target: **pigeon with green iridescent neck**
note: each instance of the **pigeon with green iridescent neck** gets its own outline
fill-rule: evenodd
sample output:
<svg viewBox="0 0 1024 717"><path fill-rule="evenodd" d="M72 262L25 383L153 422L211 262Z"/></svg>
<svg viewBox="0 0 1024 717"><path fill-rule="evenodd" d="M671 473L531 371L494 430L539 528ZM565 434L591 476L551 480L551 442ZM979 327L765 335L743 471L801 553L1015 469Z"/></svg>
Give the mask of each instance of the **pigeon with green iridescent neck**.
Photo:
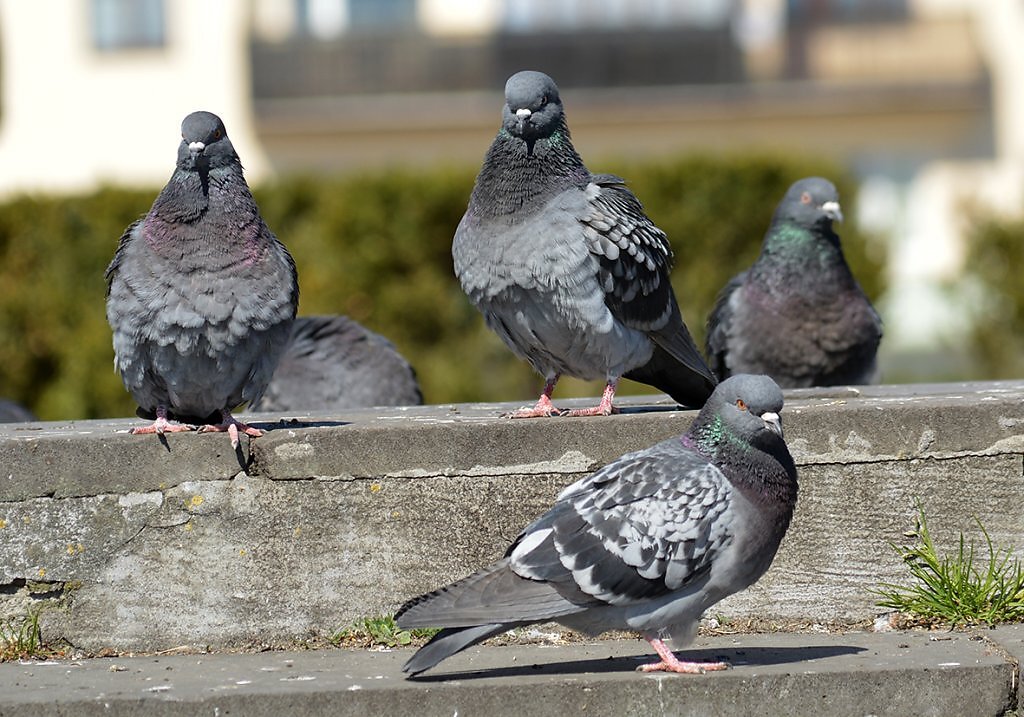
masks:
<svg viewBox="0 0 1024 717"><path fill-rule="evenodd" d="M751 268L733 278L719 294L707 326L707 356L717 375L722 378L738 373L762 373L773 377L782 387L806 387L872 383L876 378L876 354L882 335L882 322L847 265L832 221L843 220L836 190L829 180L813 177L794 182L776 210L762 245L761 254Z"/></svg>
<svg viewBox="0 0 1024 717"><path fill-rule="evenodd" d="M782 436L780 413L784 401L779 387L767 376L738 375L719 384L686 433L622 457L565 489L552 508L519 534L502 559L462 580L404 603L395 616L401 628L444 627L406 663L402 670L415 675L475 643L517 626L553 620L591 636L610 630L637 630L648 640L661 659L640 669L686 673L725 669L725 662L698 663L679 660L664 643L670 637L680 648L693 638L701 615L716 602L753 584L768 570L791 520L798 493L796 468Z"/></svg>
<svg viewBox="0 0 1024 717"><path fill-rule="evenodd" d="M115 366L144 417L155 419L151 425L132 429L131 433L158 433L194 430L199 422L199 431L227 431L236 450L240 433L258 437L263 431L235 420L231 410L243 403L256 401L263 392L288 341L298 301L296 270L290 254L265 224L243 175L242 166L220 118L209 112L194 112L183 120L175 170L147 215L126 229L107 271L107 318L113 330Z"/></svg>
<svg viewBox="0 0 1024 717"><path fill-rule="evenodd" d="M463 288L490 328L519 356L545 377L546 385L537 405L512 413L513 417L548 416L561 413L550 401L557 380L564 374L587 380L602 379L607 383L598 407L565 412L569 415L606 415L615 411L613 399L620 376L660 388L681 404L696 407L702 405L717 383L687 330L669 280L672 255L666 236L645 214L639 201L620 177L590 174L573 146L558 89L553 80L542 72L524 71L513 75L506 84L502 127L488 151L453 242L454 268Z"/></svg>

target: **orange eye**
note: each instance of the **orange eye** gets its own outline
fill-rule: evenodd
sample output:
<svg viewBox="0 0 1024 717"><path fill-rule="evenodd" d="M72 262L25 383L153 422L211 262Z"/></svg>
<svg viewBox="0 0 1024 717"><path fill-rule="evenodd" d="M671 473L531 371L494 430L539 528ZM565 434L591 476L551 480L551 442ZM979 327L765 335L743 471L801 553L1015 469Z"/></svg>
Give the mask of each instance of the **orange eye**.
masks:
<svg viewBox="0 0 1024 717"><path fill-rule="evenodd" d="M216 129L214 133L214 139L220 139L222 134L220 129Z"/></svg>
<svg viewBox="0 0 1024 717"><path fill-rule="evenodd" d="M747 406L743 400L741 399L737 399L736 401L736 405L740 410L745 411L747 410Z"/></svg>
<svg viewBox="0 0 1024 717"><path fill-rule="evenodd" d="M812 200L811 196L808 192L804 192L801 196L800 203L806 204L810 204Z"/></svg>

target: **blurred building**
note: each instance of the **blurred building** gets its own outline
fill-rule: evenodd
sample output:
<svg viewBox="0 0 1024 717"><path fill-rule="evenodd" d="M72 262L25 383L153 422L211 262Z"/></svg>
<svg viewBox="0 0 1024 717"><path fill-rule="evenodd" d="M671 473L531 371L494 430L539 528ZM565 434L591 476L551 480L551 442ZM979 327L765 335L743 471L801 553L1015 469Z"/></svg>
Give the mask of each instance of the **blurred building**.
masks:
<svg viewBox="0 0 1024 717"><path fill-rule="evenodd" d="M738 151L757 148L825 155L850 165L863 179L858 214L871 228L892 237L890 292L884 311L889 335L910 344L932 341L936 332L955 326L956 309L937 287L961 269L963 207L971 203L1017 214L1024 194L1024 137L1021 130L1024 8L1017 0L223 0L51 0L47 3L0 0L0 192L81 190L103 182L160 184L170 172L180 118L199 107L222 114L252 181L277 172L478 163L496 129L504 80L518 69L543 69L562 86L576 145L595 170L609 157L653 157L696 149Z"/></svg>

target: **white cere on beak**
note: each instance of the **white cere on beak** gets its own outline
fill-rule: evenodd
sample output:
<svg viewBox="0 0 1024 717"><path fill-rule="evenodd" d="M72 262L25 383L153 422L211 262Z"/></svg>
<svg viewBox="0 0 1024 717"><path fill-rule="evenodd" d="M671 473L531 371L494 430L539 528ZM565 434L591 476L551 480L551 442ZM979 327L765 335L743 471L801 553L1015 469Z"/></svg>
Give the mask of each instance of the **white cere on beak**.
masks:
<svg viewBox="0 0 1024 717"><path fill-rule="evenodd" d="M198 141L194 141L189 144L188 148L191 153L196 154L203 152L205 148L205 143Z"/></svg>
<svg viewBox="0 0 1024 717"><path fill-rule="evenodd" d="M822 206L824 213L832 219L839 222L843 222L843 215L839 203L834 201L824 202Z"/></svg>
<svg viewBox="0 0 1024 717"><path fill-rule="evenodd" d="M765 423L768 429L782 438L783 433L780 416L774 412L766 412L760 415L760 417Z"/></svg>
<svg viewBox="0 0 1024 717"><path fill-rule="evenodd" d="M516 110L516 116L520 119L524 119L528 118L532 115L532 111L527 108L521 108Z"/></svg>

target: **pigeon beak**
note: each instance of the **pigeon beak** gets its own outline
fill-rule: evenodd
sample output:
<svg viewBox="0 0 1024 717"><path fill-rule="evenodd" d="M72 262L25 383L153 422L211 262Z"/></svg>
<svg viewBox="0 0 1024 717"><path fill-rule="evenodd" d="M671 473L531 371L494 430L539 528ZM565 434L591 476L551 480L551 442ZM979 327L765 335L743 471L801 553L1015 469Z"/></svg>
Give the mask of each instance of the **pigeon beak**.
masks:
<svg viewBox="0 0 1024 717"><path fill-rule="evenodd" d="M759 417L764 421L767 428L781 438L783 437L783 433L780 416L774 412L765 412Z"/></svg>
<svg viewBox="0 0 1024 717"><path fill-rule="evenodd" d="M203 153L205 149L205 144L199 141L196 141L189 143L188 148L191 156L193 160L199 155Z"/></svg>
<svg viewBox="0 0 1024 717"><path fill-rule="evenodd" d="M527 108L519 108L515 113L518 120L518 130L521 132L532 115L532 111Z"/></svg>
<svg viewBox="0 0 1024 717"><path fill-rule="evenodd" d="M824 203L821 207L826 216L835 221L842 223L843 221L843 215L839 203L835 201L830 201Z"/></svg>

